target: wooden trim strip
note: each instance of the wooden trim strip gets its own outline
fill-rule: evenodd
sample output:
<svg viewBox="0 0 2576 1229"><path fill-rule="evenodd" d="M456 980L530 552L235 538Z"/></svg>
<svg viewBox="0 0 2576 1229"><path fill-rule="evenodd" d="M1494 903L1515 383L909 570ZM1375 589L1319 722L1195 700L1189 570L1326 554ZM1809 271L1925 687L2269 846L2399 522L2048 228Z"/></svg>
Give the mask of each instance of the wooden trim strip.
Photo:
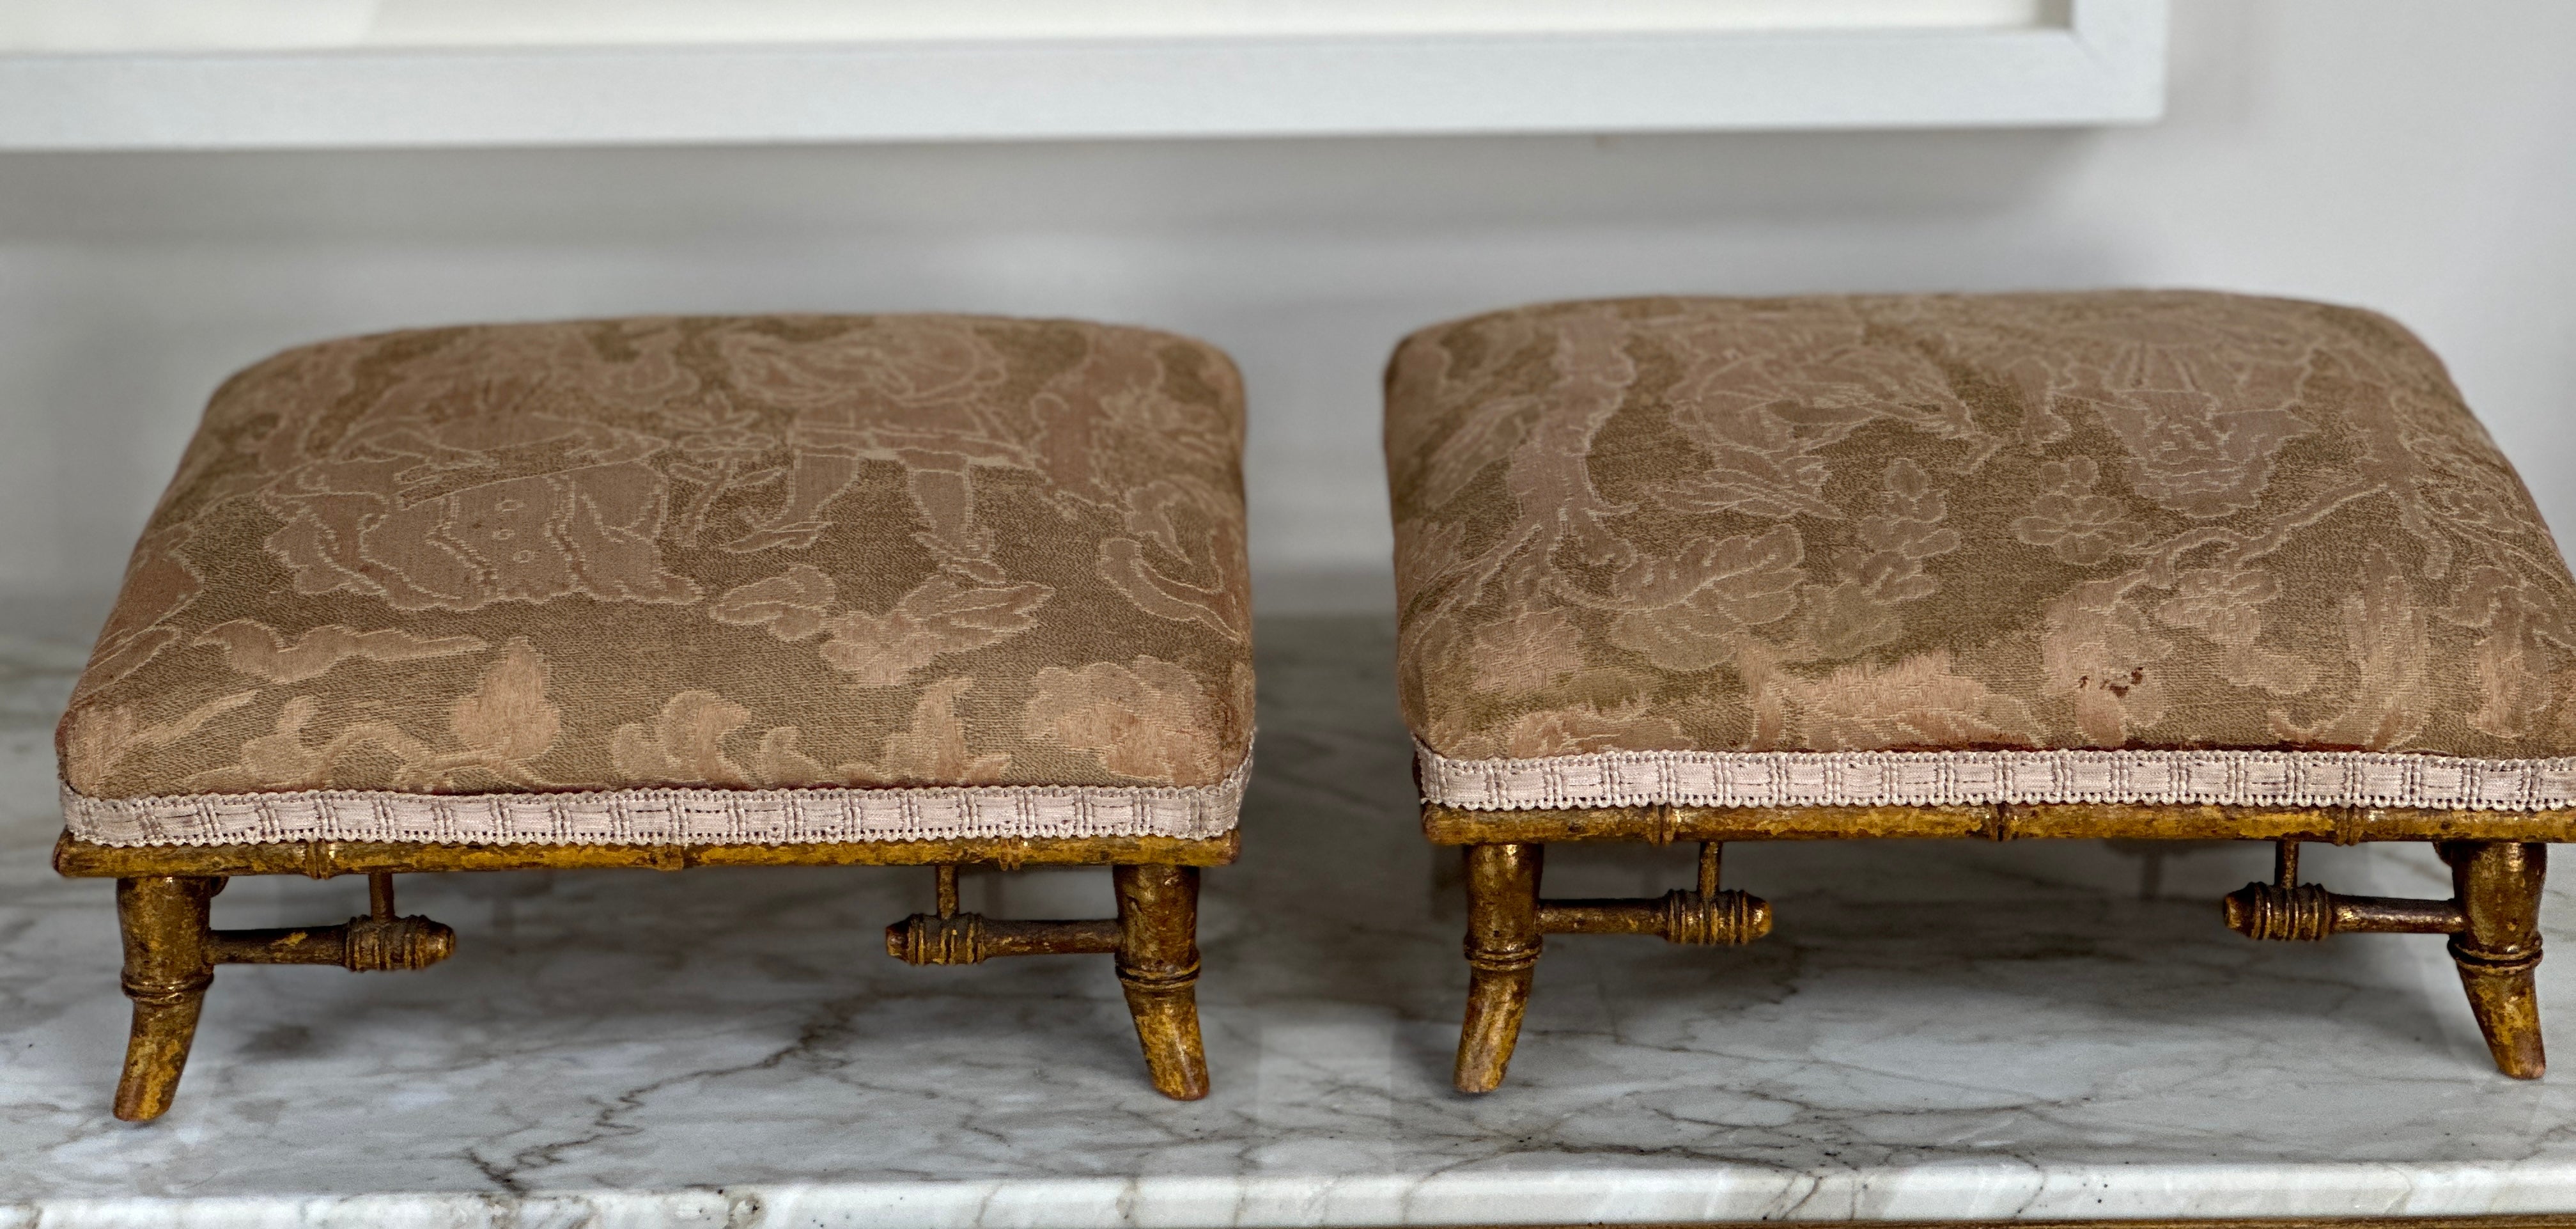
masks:
<svg viewBox="0 0 2576 1229"><path fill-rule="evenodd" d="M2441 810L2388 808L2093 804L1966 806L1873 806L1737 807L1669 806L1490 810L1426 803L1421 810L1424 835L1438 845L1612 841L1646 842L1841 839L2125 839L2170 840L2295 839L2346 844L2370 840L2497 840L2550 843L2576 840L2576 811Z"/></svg>

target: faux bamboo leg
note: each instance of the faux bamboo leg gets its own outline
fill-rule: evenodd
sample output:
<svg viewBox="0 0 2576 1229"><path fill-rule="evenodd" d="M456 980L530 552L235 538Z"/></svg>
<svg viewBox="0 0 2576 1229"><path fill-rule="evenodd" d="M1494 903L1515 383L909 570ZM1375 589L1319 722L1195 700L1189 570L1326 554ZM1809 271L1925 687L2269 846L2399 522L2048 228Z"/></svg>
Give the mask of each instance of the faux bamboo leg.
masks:
<svg viewBox="0 0 2576 1229"><path fill-rule="evenodd" d="M1200 962L1195 940L1199 875L1198 867L1150 864L1113 866L1120 930L1116 967L1135 1025L1152 1082L1157 1090L1174 1099L1195 1100L1207 1096L1210 1086L1195 998Z"/></svg>
<svg viewBox="0 0 2576 1229"><path fill-rule="evenodd" d="M1468 922L1465 950L1471 974L1468 1002L1455 1064L1454 1083L1461 1092L1490 1092L1502 1082L1519 1032L1542 942L1537 914L1544 846L1536 844L1486 844L1466 847Z"/></svg>
<svg viewBox="0 0 2576 1229"><path fill-rule="evenodd" d="M2466 922L2465 932L2452 936L2449 946L2474 1013L2500 1071L2517 1078L2534 1079L2545 1073L2545 1058L2533 974L2542 954L2537 915L2546 863L2546 844L2465 840L2443 844L2440 852L2453 869L2456 894Z"/></svg>
<svg viewBox="0 0 2576 1229"><path fill-rule="evenodd" d="M147 1121L168 1111L189 1054L206 990L212 979L212 962L208 948L210 899L224 883L217 878L156 876L118 879L116 897L124 950L123 991L134 1002L129 1045L113 1107L114 1116L125 1121Z"/></svg>

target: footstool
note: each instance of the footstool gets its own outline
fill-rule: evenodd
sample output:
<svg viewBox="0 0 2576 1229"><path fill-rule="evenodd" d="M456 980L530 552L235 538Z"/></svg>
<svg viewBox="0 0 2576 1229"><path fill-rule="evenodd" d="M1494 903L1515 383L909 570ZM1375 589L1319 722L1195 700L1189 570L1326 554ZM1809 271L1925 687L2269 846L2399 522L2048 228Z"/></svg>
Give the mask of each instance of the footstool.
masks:
<svg viewBox="0 0 2576 1229"><path fill-rule="evenodd" d="M1402 708L1414 738L1426 836L1466 850L1471 989L1454 1075L1460 1090L1491 1091L1504 1078L1545 934L1643 934L1689 944L1745 944L1771 929L1770 905L1719 883L1725 841L1876 838L2262 839L2277 842L2276 876L2225 899L2226 924L2254 939L2315 940L2346 932L2444 933L2498 1067L2535 1078L2545 1065L2533 988L2545 843L2567 839L2576 810L2576 585L2525 489L2423 344L2385 317L2349 308L2205 292L1758 299L1656 298L1540 305L1432 327L1405 340L1388 370L1386 442L1396 526ZM1654 900L1554 900L1540 896L1544 846L1557 841L1700 842L1698 883ZM2454 872L2450 900L2342 896L2298 877L2300 842L2433 841Z"/></svg>
<svg viewBox="0 0 2576 1229"><path fill-rule="evenodd" d="M148 1120L169 1108L215 965L243 963L419 970L453 950L449 927L397 912L392 876L406 872L618 867L924 865L936 868L937 908L888 928L887 951L919 965L1049 953L1113 954L1155 1088L1184 1100L1208 1091L1194 998L1198 869L1231 861L1253 727L1241 474L1241 382L1222 352L1176 335L1072 322L950 316L765 316L618 320L409 331L321 343L269 358L221 386L133 555L121 594L58 730L66 827L54 859L61 874L115 878L133 1023L115 1114ZM1118 916L1101 920L1011 921L958 912L955 868L964 863L1110 865ZM264 931L213 929L208 904L232 875L369 876L371 913L339 925Z"/></svg>

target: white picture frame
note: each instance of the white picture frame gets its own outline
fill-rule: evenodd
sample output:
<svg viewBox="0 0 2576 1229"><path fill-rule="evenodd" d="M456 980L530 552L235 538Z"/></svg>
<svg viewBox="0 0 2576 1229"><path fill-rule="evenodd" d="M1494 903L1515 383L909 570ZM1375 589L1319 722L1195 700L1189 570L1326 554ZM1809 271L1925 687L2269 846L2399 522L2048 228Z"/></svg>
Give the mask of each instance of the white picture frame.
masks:
<svg viewBox="0 0 2576 1229"><path fill-rule="evenodd" d="M2089 125L2152 122L2163 110L2167 0L2055 0L2029 25L1910 25L1853 13L1789 29L1731 20L1620 29L1554 29L1519 18L1484 28L1455 14L1421 28L1301 26L1093 36L1037 35L748 42L662 38L581 44L203 46L94 38L62 48L0 34L0 149L376 148L1001 140Z"/></svg>

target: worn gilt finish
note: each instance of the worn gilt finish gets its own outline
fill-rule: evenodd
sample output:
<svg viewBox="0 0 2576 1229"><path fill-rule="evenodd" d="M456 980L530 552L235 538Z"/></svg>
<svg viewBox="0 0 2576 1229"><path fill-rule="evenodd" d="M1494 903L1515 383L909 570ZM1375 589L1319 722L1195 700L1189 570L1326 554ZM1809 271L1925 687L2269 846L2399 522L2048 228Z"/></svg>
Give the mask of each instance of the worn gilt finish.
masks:
<svg viewBox="0 0 2576 1229"><path fill-rule="evenodd" d="M2500 1070L2520 1078L2537 1078L2546 1070L2534 975L2542 954L2538 915L2547 846L2533 843L2460 841L2441 845L2442 857L2453 867L2456 899L2466 918L2465 928L2451 936L2449 948L2493 1057Z"/></svg>
<svg viewBox="0 0 2576 1229"><path fill-rule="evenodd" d="M1710 833L1763 833L1750 839L1820 839L1861 834L1817 829L1824 807L1791 812L1765 832L1762 818L1702 815L1689 822L1674 807L1466 813L1430 804L1424 808L1424 830L1435 843L1463 845L1467 868L1469 995L1456 1061L1455 1084L1463 1092L1489 1092L1500 1086L1516 1043L1546 933L1650 935L1686 945L1747 944L1772 930L1772 906L1761 898L1718 886L1719 842ZM2548 845L2514 840L2441 840L2435 846L2454 871L2455 895L2446 900L2350 896L2298 881L2297 837L2278 840L2275 882L2250 884L2222 901L2226 925L2249 938L2299 941L2362 933L2446 934L2471 1007L2499 1070L2515 1078L2539 1079L2546 1067L2534 975L2541 953L2538 913ZM1549 841L1670 841L1703 840L1697 889L1647 899L1549 900L1540 896L1545 847ZM2039 831L2018 831L2003 821L1961 830L1954 816L1928 815L1915 827L1879 809L1867 813L1886 827L1866 835L2024 837L2165 835L2132 808L2116 808L2100 828L2070 833L2072 814ZM1467 830L1475 818L1505 817L1517 841L1497 842Z"/></svg>
<svg viewBox="0 0 2576 1229"><path fill-rule="evenodd" d="M1021 955L1113 954L1154 1087L1175 1099L1200 1099L1210 1090L1194 997L1198 963L1194 937L1199 866L1167 863L1112 864L1120 913L1116 919L1057 921L991 919L957 911L955 872L959 863L992 862L1002 866L1096 864L1143 852L1131 846L1093 842L1026 842L1000 851L978 842L920 848L898 845L762 851L767 857L727 860L724 850L678 850L661 864L638 860L627 847L500 847L506 859L481 859L495 849L425 848L371 847L111 847L86 845L66 836L56 846L56 868L68 876L115 878L126 965L121 985L133 1004L133 1024L113 1112L126 1121L152 1120L170 1109L215 967L222 964L321 964L359 972L426 969L453 954L453 930L426 917L396 915L390 869L437 871L608 867L677 870L696 865L932 865L938 877L939 909L887 927L887 954L914 964L961 964ZM210 923L210 903L233 874L301 874L322 878L363 873L370 881L370 915L327 927L219 931ZM1211 866L1232 860L1235 840L1149 852L1188 854Z"/></svg>
<svg viewBox="0 0 2576 1229"><path fill-rule="evenodd" d="M1456 1077L1471 1092L1502 1080L1544 933L1658 934L1678 942L1742 942L1768 930L1768 906L1716 887L1712 855L1697 891L1633 901L1545 902L1538 875L1547 843L1912 838L2266 839L2280 843L2280 874L2226 898L2227 924L2254 939L2315 940L2346 933L2444 934L2500 1069L2533 1078L2543 1067L2532 979L2544 845L2576 836L2576 585L2521 481L2424 344L2385 316L2334 305L2194 292L1645 299L1531 305L1425 328L1400 344L1387 371L1386 447L1397 542L1400 701L1415 742L1425 835L1467 849L1471 988ZM2298 842L2433 841L2456 871L2450 900L2357 898L2297 879Z"/></svg>
<svg viewBox="0 0 2576 1229"><path fill-rule="evenodd" d="M1880 838L2274 840L2279 846L2274 883L2247 885L2221 902L2228 927L2253 939L2320 940L2339 933L2446 934L2472 1008L2500 1070L2519 1078L2537 1078L2546 1070L2533 976L2542 951L2536 915L2549 843L2568 839L2576 811L2511 812L2343 807L2294 809L2220 806L2068 805L1734 808L1663 806L1561 810L1478 811L1426 803L1422 827L1432 843L1468 846L1471 919L1496 919L1503 931L1470 930L1471 989L1459 1056L1458 1087L1485 1092L1499 1085L1528 993L1540 933L1651 934L1682 942L1748 942L1771 930L1769 903L1732 891L1716 892L1713 851L1724 841ZM1546 843L1588 841L1703 842L1703 871L1698 891L1649 900L1550 902L1538 898L1538 869ZM2455 895L2447 901L2350 896L2297 880L2300 841L2350 844L2364 841L2432 841L2454 869ZM1728 901L1714 912L1744 919L1712 939L1678 939L1701 900ZM1511 942L1513 920L1532 907L1526 949ZM1477 871L1485 863L1514 867L1513 876ZM1478 935L1506 935L1488 942L1480 959Z"/></svg>
<svg viewBox="0 0 2576 1229"><path fill-rule="evenodd" d="M206 989L218 964L331 964L355 972L423 969L447 958L455 948L452 929L421 916L397 917L390 874L370 875L370 914L333 927L219 931L209 924L209 903L225 886L221 877L159 875L118 878L117 900L125 947L124 991L133 1002L133 1021L126 1060L114 1102L115 1116L136 1122L157 1117L168 1110L188 1057Z"/></svg>
<svg viewBox="0 0 2576 1229"><path fill-rule="evenodd" d="M938 874L940 909L887 927L887 954L914 964L964 964L1017 955L1114 954L1156 1089L1182 1100L1205 1096L1209 1085L1196 1017L1195 897L1198 868L1232 863L1239 850L1239 833L1208 840L1138 837L1003 839L791 845L407 845L378 842L295 841L237 845L108 847L65 834L57 841L53 865L63 876L115 878L126 950L124 988L134 1003L134 1023L115 1113L131 1121L157 1117L170 1106L216 963L335 964L356 971L426 968L453 952L453 931L427 919L394 917L390 884L393 873L569 869L681 870L702 866L932 866ZM957 912L955 869L962 864L1021 866L1110 865L1119 886L1120 918L1067 921L993 919ZM338 926L266 931L218 931L209 926L207 904L232 875L292 875L327 878L351 874L370 877L372 914Z"/></svg>
<svg viewBox="0 0 2576 1229"><path fill-rule="evenodd" d="M1194 994L1201 964L1195 940L1200 877L1198 867L1147 865L1114 868L1120 930L1115 963L1155 1087L1176 1099L1193 1100L1207 1095L1209 1083Z"/></svg>
<svg viewBox="0 0 2576 1229"><path fill-rule="evenodd" d="M2511 839L2552 843L2576 838L2576 810L2533 812L2449 811L2348 808L2271 809L2226 806L2046 805L1730 808L1677 806L1479 811L1433 803L1422 808L1425 835L1436 844L1460 845L1494 841L1618 840L1663 843L1682 841L1981 838L1986 839L2095 838L2151 840L2293 839L2345 844L2368 840Z"/></svg>
<svg viewBox="0 0 2576 1229"><path fill-rule="evenodd" d="M1468 913L1466 956L1470 971L1468 1006L1455 1065L1455 1085L1464 1092L1487 1092L1499 1086L1515 1046L1543 944L1538 893L1545 846L1530 844L1480 844L1467 847Z"/></svg>

